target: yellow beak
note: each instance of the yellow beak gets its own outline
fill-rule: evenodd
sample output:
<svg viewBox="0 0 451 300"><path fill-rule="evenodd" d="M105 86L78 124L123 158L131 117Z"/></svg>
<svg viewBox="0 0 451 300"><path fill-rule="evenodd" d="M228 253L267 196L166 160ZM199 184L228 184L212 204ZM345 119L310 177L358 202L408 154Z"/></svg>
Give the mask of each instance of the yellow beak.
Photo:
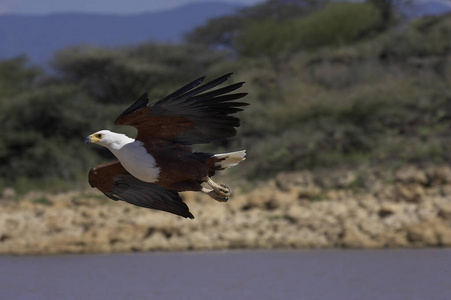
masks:
<svg viewBox="0 0 451 300"><path fill-rule="evenodd" d="M92 143L96 143L100 141L101 140L94 135L90 135L86 137L85 140L85 144Z"/></svg>

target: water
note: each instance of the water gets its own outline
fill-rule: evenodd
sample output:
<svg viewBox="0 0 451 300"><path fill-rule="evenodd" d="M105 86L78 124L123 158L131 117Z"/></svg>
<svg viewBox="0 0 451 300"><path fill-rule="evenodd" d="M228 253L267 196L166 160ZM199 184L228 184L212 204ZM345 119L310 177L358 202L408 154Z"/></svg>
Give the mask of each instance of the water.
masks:
<svg viewBox="0 0 451 300"><path fill-rule="evenodd" d="M0 299L12 300L69 299L225 299L334 299L357 300L368 299L401 300L428 299L451 299L451 249L407 249L401 250L328 250L196 252L149 253L101 255L35 256L0 256Z"/></svg>

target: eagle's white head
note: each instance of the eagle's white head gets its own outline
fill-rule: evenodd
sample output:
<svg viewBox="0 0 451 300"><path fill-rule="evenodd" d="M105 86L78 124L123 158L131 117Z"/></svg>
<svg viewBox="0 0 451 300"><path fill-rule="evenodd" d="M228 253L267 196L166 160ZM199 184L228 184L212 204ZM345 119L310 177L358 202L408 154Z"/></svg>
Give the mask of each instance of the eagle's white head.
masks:
<svg viewBox="0 0 451 300"><path fill-rule="evenodd" d="M116 149L120 148L126 144L133 142L134 140L123 134L112 132L108 130L101 130L90 135L85 138L85 144L90 143L95 143L101 145L110 149Z"/></svg>
<svg viewBox="0 0 451 300"><path fill-rule="evenodd" d="M85 143L93 143L101 145L109 149L117 158L126 170L135 177L145 182L156 182L160 173L160 169L156 164L155 158L148 152L141 141L137 141L123 134L112 132L108 130L101 130L86 137Z"/></svg>

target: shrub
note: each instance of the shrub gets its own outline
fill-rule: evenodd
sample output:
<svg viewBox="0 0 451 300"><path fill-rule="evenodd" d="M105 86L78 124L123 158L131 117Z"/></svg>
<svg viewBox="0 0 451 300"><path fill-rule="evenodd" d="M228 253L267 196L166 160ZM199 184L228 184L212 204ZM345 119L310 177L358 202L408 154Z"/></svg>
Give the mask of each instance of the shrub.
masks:
<svg viewBox="0 0 451 300"><path fill-rule="evenodd" d="M324 9L313 12L311 14L279 23L271 20L252 22L239 34L236 40L237 49L241 55L248 56L268 56L273 57L287 52L291 53L303 50L308 50L312 51L327 46L338 46L348 44L359 40L368 38L374 35L382 22L379 12L373 5L366 3L332 3L327 5Z"/></svg>

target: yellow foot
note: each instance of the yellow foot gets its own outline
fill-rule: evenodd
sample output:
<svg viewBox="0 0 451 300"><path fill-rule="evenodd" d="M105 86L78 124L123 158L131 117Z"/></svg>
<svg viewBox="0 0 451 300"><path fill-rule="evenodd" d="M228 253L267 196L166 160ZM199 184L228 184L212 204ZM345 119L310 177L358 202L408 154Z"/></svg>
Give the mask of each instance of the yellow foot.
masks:
<svg viewBox="0 0 451 300"><path fill-rule="evenodd" d="M231 189L227 186L223 184L217 184L210 179L206 182L214 189L210 189L204 188L201 191L207 194L212 198L220 202L226 202L229 200L232 193Z"/></svg>

